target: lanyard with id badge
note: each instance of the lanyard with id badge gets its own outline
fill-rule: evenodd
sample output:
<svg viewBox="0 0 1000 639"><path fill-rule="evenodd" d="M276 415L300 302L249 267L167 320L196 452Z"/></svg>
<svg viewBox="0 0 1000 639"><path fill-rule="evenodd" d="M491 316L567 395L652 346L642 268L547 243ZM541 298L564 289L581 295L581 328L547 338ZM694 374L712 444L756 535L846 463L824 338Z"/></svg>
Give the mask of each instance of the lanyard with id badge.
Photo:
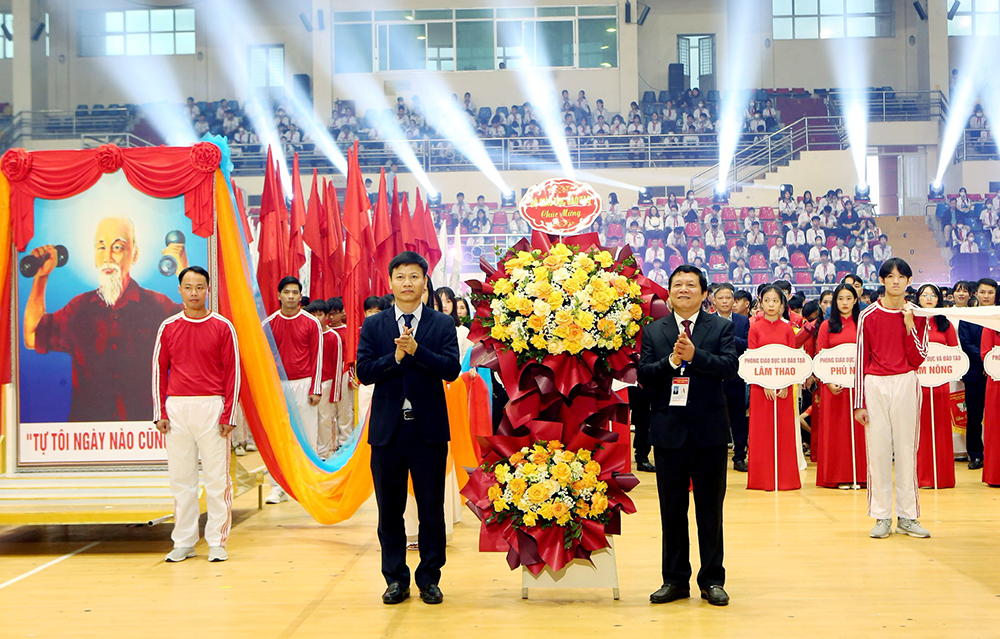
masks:
<svg viewBox="0 0 1000 639"><path fill-rule="evenodd" d="M680 372L681 377L675 377L672 382L669 406L675 406L682 407L687 406L690 384L690 378L684 375L687 363L682 361Z"/></svg>

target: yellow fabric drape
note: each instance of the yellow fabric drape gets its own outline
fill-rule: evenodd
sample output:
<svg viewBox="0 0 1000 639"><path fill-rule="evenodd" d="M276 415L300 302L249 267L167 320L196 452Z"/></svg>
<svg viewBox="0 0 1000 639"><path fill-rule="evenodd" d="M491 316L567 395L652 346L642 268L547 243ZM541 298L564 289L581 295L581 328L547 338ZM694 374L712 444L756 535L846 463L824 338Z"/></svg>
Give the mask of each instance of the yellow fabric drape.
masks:
<svg viewBox="0 0 1000 639"><path fill-rule="evenodd" d="M0 294L5 288L4 284L13 276L10 269L12 250L12 222L10 214L10 185L5 175L0 171L0 248ZM6 410L0 412L0 436L8 433L8 425L6 421ZM7 297L2 307L6 311L2 325L9 328L10 309L8 305L12 302ZM9 359L11 350L9 342L3 340L3 345L8 345L5 355L0 360L9 366ZM12 335L10 341L16 343L17 337ZM14 284L11 280L11 290Z"/></svg>

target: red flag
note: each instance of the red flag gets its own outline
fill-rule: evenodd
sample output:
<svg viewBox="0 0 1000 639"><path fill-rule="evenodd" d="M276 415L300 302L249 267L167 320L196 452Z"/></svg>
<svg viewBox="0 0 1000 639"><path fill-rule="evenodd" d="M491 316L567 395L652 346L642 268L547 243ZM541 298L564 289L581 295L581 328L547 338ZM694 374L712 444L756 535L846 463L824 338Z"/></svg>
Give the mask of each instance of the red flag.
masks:
<svg viewBox="0 0 1000 639"><path fill-rule="evenodd" d="M374 247L368 213L370 206L357 158L357 142L350 154L347 184L344 209L344 217L346 237L345 252L344 306L347 319L347 335L344 362L349 365L355 361L361 326L364 320L363 301L371 293L371 262Z"/></svg>
<svg viewBox="0 0 1000 639"><path fill-rule="evenodd" d="M401 221L403 245L403 250L418 251L415 228L410 214L408 202L407 193L403 192L401 196L402 200L401 207Z"/></svg>
<svg viewBox="0 0 1000 639"><path fill-rule="evenodd" d="M291 274L297 276L306 261L305 246L303 240L303 227L306 221L306 204L300 177L298 153L296 152L293 159L292 182L292 195L290 225L290 246Z"/></svg>
<svg viewBox="0 0 1000 639"><path fill-rule="evenodd" d="M328 217L328 230L327 263L330 276L327 290L331 298L343 295L343 286L345 262L344 245L344 239L345 233L336 188L330 183L327 187L326 209Z"/></svg>
<svg viewBox="0 0 1000 639"><path fill-rule="evenodd" d="M275 186L278 227L278 253L280 269L279 282L281 277L293 274L290 245L289 220L289 213L286 203L280 171L280 163L276 163L273 168L274 176L272 181ZM277 291L267 291L268 295L277 296Z"/></svg>
<svg viewBox="0 0 1000 639"><path fill-rule="evenodd" d="M317 171L314 167L312 186L305 218L305 224L303 229L302 238L311 251L310 266L310 298L326 299L327 280L328 270L325 266L326 258L325 236L327 232L327 216L320 198L319 179Z"/></svg>
<svg viewBox="0 0 1000 639"><path fill-rule="evenodd" d="M398 188L398 180L394 175L393 182L393 197L391 205L390 221L393 235L392 254L394 256L405 250L402 232L400 198Z"/></svg>
<svg viewBox="0 0 1000 639"><path fill-rule="evenodd" d="M280 242L280 213L278 202L277 174L273 169L272 153L269 147L261 205L259 223L257 279L265 309L269 315L278 309L280 303L275 290L282 276Z"/></svg>
<svg viewBox="0 0 1000 639"><path fill-rule="evenodd" d="M237 186L233 180L231 184L237 205L237 209L239 214L239 219L244 236L245 242L252 242L252 235L250 223L246 209L244 192Z"/></svg>
<svg viewBox="0 0 1000 639"><path fill-rule="evenodd" d="M416 188L416 205L414 213L413 224L416 230L421 254L428 260L429 272L433 273L442 256L436 230L428 207L424 205L421 198L419 188Z"/></svg>
<svg viewBox="0 0 1000 639"><path fill-rule="evenodd" d="M389 208L384 168L382 168L378 196L373 218L373 230L375 245L375 252L373 270L373 294L382 296L391 292L387 276L389 263L396 254L394 247L394 237L390 222Z"/></svg>

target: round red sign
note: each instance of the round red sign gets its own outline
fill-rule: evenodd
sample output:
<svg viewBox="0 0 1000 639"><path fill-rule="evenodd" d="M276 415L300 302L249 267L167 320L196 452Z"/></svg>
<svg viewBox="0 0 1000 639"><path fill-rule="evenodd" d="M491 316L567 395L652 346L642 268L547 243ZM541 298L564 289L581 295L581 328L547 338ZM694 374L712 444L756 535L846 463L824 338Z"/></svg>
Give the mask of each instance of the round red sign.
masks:
<svg viewBox="0 0 1000 639"><path fill-rule="evenodd" d="M529 188L520 201L519 209L522 216L534 230L557 235L571 235L587 230L600 214L602 207L600 195L588 184L565 178L555 178L546 180Z"/></svg>

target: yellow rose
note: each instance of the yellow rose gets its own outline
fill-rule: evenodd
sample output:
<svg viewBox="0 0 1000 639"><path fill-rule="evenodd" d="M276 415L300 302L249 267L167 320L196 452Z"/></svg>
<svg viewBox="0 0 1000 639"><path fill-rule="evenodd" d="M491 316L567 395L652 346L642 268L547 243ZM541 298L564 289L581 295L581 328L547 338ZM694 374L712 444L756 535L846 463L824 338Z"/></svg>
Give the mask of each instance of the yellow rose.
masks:
<svg viewBox="0 0 1000 639"><path fill-rule="evenodd" d="M555 289L550 283L544 281L539 283L535 284L534 289L536 297L543 299L547 299L553 293Z"/></svg>
<svg viewBox="0 0 1000 639"><path fill-rule="evenodd" d="M548 352L553 355L562 353L565 349L564 345L559 341L554 340L548 342L547 347Z"/></svg>
<svg viewBox="0 0 1000 639"><path fill-rule="evenodd" d="M592 501L591 512L594 515L601 515L608 507L608 501L607 496L602 493L595 493L590 501Z"/></svg>
<svg viewBox="0 0 1000 639"><path fill-rule="evenodd" d="M630 322L626 329L626 333L628 337L632 337L638 333L641 327L635 322Z"/></svg>
<svg viewBox="0 0 1000 639"><path fill-rule="evenodd" d="M585 449L581 449L576 452L577 459L583 463L585 463L591 460L591 452Z"/></svg>
<svg viewBox="0 0 1000 639"><path fill-rule="evenodd" d="M546 445L546 449L552 452L560 450L564 448L563 443L558 440L549 440Z"/></svg>
<svg viewBox="0 0 1000 639"><path fill-rule="evenodd" d="M594 349L597 345L597 341L594 336L589 333L585 333L582 338L580 343L584 349L589 350Z"/></svg>
<svg viewBox="0 0 1000 639"><path fill-rule="evenodd" d="M493 339L500 340L504 340L507 334L507 327L502 325L494 325L491 329L490 334Z"/></svg>
<svg viewBox="0 0 1000 639"><path fill-rule="evenodd" d="M512 455L509 458L510 463L516 465L520 464L524 458L524 453L520 452L517 452Z"/></svg>
<svg viewBox="0 0 1000 639"><path fill-rule="evenodd" d="M614 262L613 257L610 252L606 251L600 251L594 255L594 260L604 268L609 268Z"/></svg>
<svg viewBox="0 0 1000 639"><path fill-rule="evenodd" d="M526 492L526 497L529 502L536 503L541 503L549 498L549 491L547 486L543 483L537 483L539 484L534 484L529 487Z"/></svg>
<svg viewBox="0 0 1000 639"><path fill-rule="evenodd" d="M545 349L547 345L547 342L544 336L539 334L535 334L529 339L529 343L536 349Z"/></svg>
<svg viewBox="0 0 1000 639"><path fill-rule="evenodd" d="M524 479L519 477L516 477L510 480L509 486L513 494L516 496L522 495L527 489L527 483Z"/></svg>
<svg viewBox="0 0 1000 639"><path fill-rule="evenodd" d="M534 277L536 282L547 282L550 271L546 266L537 266L532 269Z"/></svg>
<svg viewBox="0 0 1000 639"><path fill-rule="evenodd" d="M597 483L597 475L593 473L585 473L581 480L586 488L594 488Z"/></svg>
<svg viewBox="0 0 1000 639"><path fill-rule="evenodd" d="M632 304L629 308L630 315L633 319L637 320L643 317L643 314L641 306L637 304Z"/></svg>
<svg viewBox="0 0 1000 639"><path fill-rule="evenodd" d="M584 348L582 342L580 341L567 340L565 345L566 351L573 355L579 354Z"/></svg>
<svg viewBox="0 0 1000 639"><path fill-rule="evenodd" d="M505 511L509 508L509 504L502 499L493 501L493 508L495 512L501 512Z"/></svg>
<svg viewBox="0 0 1000 639"><path fill-rule="evenodd" d="M591 312L583 311L578 314L576 319L576 323L585 330L588 330L592 328L594 324L594 316Z"/></svg>
<svg viewBox="0 0 1000 639"><path fill-rule="evenodd" d="M549 305L555 308L560 306L563 304L564 298L563 294L560 291L554 290L545 297L546 300Z"/></svg>
<svg viewBox="0 0 1000 639"><path fill-rule="evenodd" d="M530 315L533 311L534 307L533 302L529 299L522 297L518 299L516 311L522 315L526 316Z"/></svg>
<svg viewBox="0 0 1000 639"><path fill-rule="evenodd" d="M488 497L492 503L502 498L503 492L502 488L498 484L494 484L488 488Z"/></svg>
<svg viewBox="0 0 1000 639"><path fill-rule="evenodd" d="M566 280L563 284L563 289L566 294L572 295L576 293L581 290L582 286L580 282L572 278Z"/></svg>
<svg viewBox="0 0 1000 639"><path fill-rule="evenodd" d="M521 466L522 474L525 476L530 476L534 474L537 470L536 465L530 462L526 462ZM526 453L516 453L523 456ZM513 459L514 455L510 458Z"/></svg>
<svg viewBox="0 0 1000 639"><path fill-rule="evenodd" d="M496 281L493 285L494 293L498 295L507 295L511 293L513 289L513 285L507 278L503 278Z"/></svg>
<svg viewBox="0 0 1000 639"><path fill-rule="evenodd" d="M596 460L591 460L585 463L584 470L585 472L594 474L595 476L600 474L601 470L601 466Z"/></svg>
<svg viewBox="0 0 1000 639"><path fill-rule="evenodd" d="M549 255L553 255L564 258L568 258L572 255L572 251L564 244L558 243L553 245L549 252Z"/></svg>
<svg viewBox="0 0 1000 639"><path fill-rule="evenodd" d="M565 450L561 450L553 455L553 460L558 463L565 464L569 464L575 460L575 455L573 452Z"/></svg>
<svg viewBox="0 0 1000 639"><path fill-rule="evenodd" d="M614 322L606 318L603 318L597 321L597 328L603 336L609 337L615 334L616 330L616 326Z"/></svg>
<svg viewBox="0 0 1000 639"><path fill-rule="evenodd" d="M520 303L523 298L517 295L511 295L513 296L506 297L503 302L508 309L515 312L518 308Z"/></svg>
<svg viewBox="0 0 1000 639"><path fill-rule="evenodd" d="M565 262L565 258L555 255L550 255L546 257L542 261L543 264L550 269L554 270L558 268Z"/></svg>
<svg viewBox="0 0 1000 639"><path fill-rule="evenodd" d="M623 338L619 335L614 335L612 342L612 350L618 350L622 348L623 342Z"/></svg>
<svg viewBox="0 0 1000 639"><path fill-rule="evenodd" d="M590 506L585 502L580 501L577 505L575 512L578 516L583 517L587 517L590 512Z"/></svg>
<svg viewBox="0 0 1000 639"><path fill-rule="evenodd" d="M572 315L570 311L565 309L560 309L556 311L554 318L557 325L567 324L572 321Z"/></svg>
<svg viewBox="0 0 1000 639"><path fill-rule="evenodd" d="M563 501L558 501L553 504L551 509L552 517L553 518L557 519L557 523L561 525L565 524L564 517L567 521L571 513L569 508Z"/></svg>
<svg viewBox="0 0 1000 639"><path fill-rule="evenodd" d="M564 463L558 463L552 467L551 474L552 478L564 485L568 484L572 478L572 472L568 464Z"/></svg>
<svg viewBox="0 0 1000 639"><path fill-rule="evenodd" d="M536 525L537 521L537 516L534 512L528 511L523 514L522 519L523 524L530 527Z"/></svg>
<svg viewBox="0 0 1000 639"><path fill-rule="evenodd" d="M511 343L511 347L514 351L519 353L527 350L528 344L526 340L519 338L515 338Z"/></svg>
<svg viewBox="0 0 1000 639"><path fill-rule="evenodd" d="M533 304L532 310L534 314L539 316L546 317L551 313L551 308L548 303L540 299L536 299Z"/></svg>
<svg viewBox="0 0 1000 639"><path fill-rule="evenodd" d="M574 263L576 267L588 273L592 271L595 265L594 261L584 254L580 254L574 259Z"/></svg>
<svg viewBox="0 0 1000 639"><path fill-rule="evenodd" d="M541 505L538 511L538 515L545 519L550 519L553 517L552 510L552 504L547 502Z"/></svg>
<svg viewBox="0 0 1000 639"><path fill-rule="evenodd" d="M567 329L566 339L572 341L578 341L582 338L584 331L581 327L575 324L570 324Z"/></svg>
<svg viewBox="0 0 1000 639"><path fill-rule="evenodd" d="M507 464L502 463L495 465L494 471L494 475L497 481L501 483L506 483L509 479L509 474L510 468Z"/></svg>
<svg viewBox="0 0 1000 639"><path fill-rule="evenodd" d="M527 324L530 329L536 332L542 331L545 326L546 320L543 316L535 314L530 317Z"/></svg>
<svg viewBox="0 0 1000 639"><path fill-rule="evenodd" d="M537 465L542 465L548 463L550 458L550 454L546 451L542 450L543 451L538 451L531 454L530 458L533 463Z"/></svg>
<svg viewBox="0 0 1000 639"><path fill-rule="evenodd" d="M628 292L631 297L639 297L642 292L641 288L636 282L632 281L629 284Z"/></svg>

